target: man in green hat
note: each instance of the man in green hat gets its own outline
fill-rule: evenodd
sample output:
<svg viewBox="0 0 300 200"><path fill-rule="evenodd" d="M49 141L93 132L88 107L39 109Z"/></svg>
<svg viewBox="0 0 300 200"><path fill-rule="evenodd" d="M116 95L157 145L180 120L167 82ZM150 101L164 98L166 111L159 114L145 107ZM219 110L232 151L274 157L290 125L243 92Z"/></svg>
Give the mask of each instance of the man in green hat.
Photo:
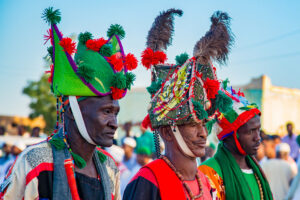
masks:
<svg viewBox="0 0 300 200"><path fill-rule="evenodd" d="M219 91L220 85L215 73L215 69L212 65L212 61L217 61L222 62L226 60L232 40L229 25L230 17L225 13L218 11L211 17L212 24L210 29L204 37L195 44L193 57L189 59L189 56L185 53L176 57L176 64L165 64L166 56L162 50L166 50L167 46L171 43L173 31L173 19L175 15L182 16L182 10L170 9L158 15L149 32L147 40L147 48L142 55L142 64L147 68L151 68L152 72L152 81L151 86L147 88L152 97L148 109L148 115L142 123L143 127L151 126L154 130L155 143L158 159L142 167L128 185L124 193L123 200L136 200L140 199L149 200L168 200L172 199L181 200L203 199L207 200L212 199L210 184L204 174L197 169L197 165L196 158L204 156L207 136L206 123L214 118L215 113L217 109L225 109L231 103L226 95ZM165 144L165 155L160 156L159 134Z"/></svg>
<svg viewBox="0 0 300 200"><path fill-rule="evenodd" d="M71 38L63 37L57 26L61 19L59 10L49 8L44 11L43 17L51 26L46 37L52 42L48 50L53 63L49 80L51 84L51 90L57 98L57 121L56 128L51 136L45 141L25 149L7 175L0 189L0 199L60 199L64 200L79 199L120 199L120 174L112 157L105 151L97 146L108 147L112 145L115 132L118 127L117 120L119 109L118 99L123 98L135 79L135 75L128 71L137 67L137 59L131 54L125 55L120 39L126 34L120 25L112 25L107 32L108 39L100 38L94 40L91 33L86 32L79 35L79 41L76 49L76 45ZM76 52L74 59L71 55Z"/></svg>
<svg viewBox="0 0 300 200"><path fill-rule="evenodd" d="M250 104L242 92L236 92L233 88L228 86L225 80L222 91L233 100L233 104L229 109L222 111L220 109L215 118L211 122L210 131L216 135L220 141L216 154L211 158L204 162L199 168L209 179L212 187L216 192L217 198L223 200L227 199L234 200L255 200L259 199L264 200L271 200L273 199L269 184L262 170L256 160L253 156L256 155L260 142L260 130L261 126L260 119L260 112L256 104Z"/></svg>

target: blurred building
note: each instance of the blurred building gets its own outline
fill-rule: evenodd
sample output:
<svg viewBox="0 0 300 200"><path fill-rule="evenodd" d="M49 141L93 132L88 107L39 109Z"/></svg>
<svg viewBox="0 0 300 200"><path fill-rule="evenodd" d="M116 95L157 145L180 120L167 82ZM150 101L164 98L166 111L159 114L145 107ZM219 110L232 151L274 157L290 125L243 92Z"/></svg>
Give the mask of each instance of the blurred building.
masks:
<svg viewBox="0 0 300 200"><path fill-rule="evenodd" d="M35 127L40 127L38 128L44 129L46 124L43 118L42 117L38 117L33 119L28 118L30 117L11 116L6 116L0 115L0 126L4 126L6 129L6 131L8 134L15 135L17 134L17 130L15 126L14 128L14 125L19 126L17 125L22 125L31 129Z"/></svg>
<svg viewBox="0 0 300 200"><path fill-rule="evenodd" d="M262 119L262 128L266 133L271 134L277 134L282 135L286 134L286 123L291 121L294 125L294 130L296 133L300 133L300 89L294 89L281 87L277 86L273 86L269 77L265 75L261 76L262 77L252 79L250 83L246 85L240 87L250 102L254 102L258 105L262 112L261 121Z"/></svg>

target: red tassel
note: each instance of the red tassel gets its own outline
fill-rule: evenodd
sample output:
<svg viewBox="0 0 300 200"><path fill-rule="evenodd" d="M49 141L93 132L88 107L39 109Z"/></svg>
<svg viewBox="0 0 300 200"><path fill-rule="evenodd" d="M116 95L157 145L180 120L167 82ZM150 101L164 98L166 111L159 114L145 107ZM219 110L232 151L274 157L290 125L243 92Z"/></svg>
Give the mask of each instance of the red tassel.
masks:
<svg viewBox="0 0 300 200"><path fill-rule="evenodd" d="M125 61L126 68L130 71L131 71L137 68L138 64L138 61L134 55L130 53L129 52L126 56Z"/></svg>
<svg viewBox="0 0 300 200"><path fill-rule="evenodd" d="M244 93L240 91L240 88L237 94L239 95L237 96L240 96L245 97Z"/></svg>
<svg viewBox="0 0 300 200"><path fill-rule="evenodd" d="M154 57L152 65L153 63L153 65L160 64L164 64L167 59L167 58L166 54L162 51L158 51L154 52Z"/></svg>
<svg viewBox="0 0 300 200"><path fill-rule="evenodd" d="M115 100L116 100L120 99L124 96L125 90L113 87L111 87L112 94L112 98Z"/></svg>
<svg viewBox="0 0 300 200"><path fill-rule="evenodd" d="M50 38L51 45L53 46L52 33L52 32L51 28L47 30L47 34L45 35L44 36L44 41L45 39L44 45L47 43Z"/></svg>
<svg viewBox="0 0 300 200"><path fill-rule="evenodd" d="M51 83L52 83L53 74L54 72L54 67L52 63L50 66L50 71L46 71L46 73L50 73L50 75L48 79L48 82Z"/></svg>
<svg viewBox="0 0 300 200"><path fill-rule="evenodd" d="M150 48L146 48L142 53L141 57L142 57L141 61L143 66L148 70L148 68L149 70L152 64L152 60L154 56L154 53L152 49Z"/></svg>
<svg viewBox="0 0 300 200"><path fill-rule="evenodd" d="M74 169L74 165L71 159L66 159L64 162L65 172L66 170L67 179L69 187L71 194L73 200L80 200L80 198L78 192L75 178Z"/></svg>
<svg viewBox="0 0 300 200"><path fill-rule="evenodd" d="M118 72L120 72L124 67L122 59L117 57L116 55L112 55L112 56L108 58L109 62L113 65L114 69Z"/></svg>
<svg viewBox="0 0 300 200"><path fill-rule="evenodd" d="M153 131L152 124L151 126L151 121L149 115L149 113L143 120L141 126L145 129L149 128L148 127Z"/></svg>
<svg viewBox="0 0 300 200"><path fill-rule="evenodd" d="M207 97L208 99L212 99L216 98L216 96L218 93L220 86L220 82L216 80L210 80L208 77L205 82L203 87L205 88L207 93Z"/></svg>
<svg viewBox="0 0 300 200"><path fill-rule="evenodd" d="M73 39L66 37L68 38L64 38L59 42L60 46L62 46L64 49L64 51L71 55L77 51L76 48L76 43L71 40Z"/></svg>
<svg viewBox="0 0 300 200"><path fill-rule="evenodd" d="M103 39L105 38L100 38L98 39L93 39L93 40L91 39L86 42L86 46L87 48L97 52L100 51L101 47L108 42L107 41L107 40Z"/></svg>
<svg viewBox="0 0 300 200"><path fill-rule="evenodd" d="M237 138L237 134L236 131L233 133L234 137L234 138L236 145L237 148L240 153L245 156L246 155L248 154L245 152Z"/></svg>

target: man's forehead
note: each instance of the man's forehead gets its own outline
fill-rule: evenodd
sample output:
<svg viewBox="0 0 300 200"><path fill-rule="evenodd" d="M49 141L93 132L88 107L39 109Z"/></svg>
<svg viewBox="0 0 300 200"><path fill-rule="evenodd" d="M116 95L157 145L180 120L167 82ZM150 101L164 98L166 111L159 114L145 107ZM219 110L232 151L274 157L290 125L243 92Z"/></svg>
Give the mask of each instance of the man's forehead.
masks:
<svg viewBox="0 0 300 200"><path fill-rule="evenodd" d="M249 130L255 128L259 128L261 125L260 120L260 116L256 115L238 129L245 130Z"/></svg>
<svg viewBox="0 0 300 200"><path fill-rule="evenodd" d="M86 97L83 101L79 102L81 105L81 106L85 106L93 104L98 104L98 106L106 106L119 107L119 105L118 101L113 99L110 94L106 96L89 97Z"/></svg>

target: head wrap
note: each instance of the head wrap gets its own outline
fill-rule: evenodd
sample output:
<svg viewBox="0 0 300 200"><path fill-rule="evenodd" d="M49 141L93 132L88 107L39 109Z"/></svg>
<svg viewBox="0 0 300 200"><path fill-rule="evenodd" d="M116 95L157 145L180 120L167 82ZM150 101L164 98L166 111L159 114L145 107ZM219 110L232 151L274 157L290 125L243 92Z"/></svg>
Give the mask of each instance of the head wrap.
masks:
<svg viewBox="0 0 300 200"><path fill-rule="evenodd" d="M210 122L208 129L209 133L211 131L215 132L219 140L223 140L229 136L233 135L236 145L238 149L241 154L246 155L246 152L242 148L238 139L237 131L240 127L246 123L252 118L257 115L261 115L257 105L254 103L250 104L243 93L239 91L237 92L231 87L227 86L228 80L223 81L223 86L222 91L226 96L230 98L233 103L229 106L223 107L217 114L215 119Z"/></svg>

